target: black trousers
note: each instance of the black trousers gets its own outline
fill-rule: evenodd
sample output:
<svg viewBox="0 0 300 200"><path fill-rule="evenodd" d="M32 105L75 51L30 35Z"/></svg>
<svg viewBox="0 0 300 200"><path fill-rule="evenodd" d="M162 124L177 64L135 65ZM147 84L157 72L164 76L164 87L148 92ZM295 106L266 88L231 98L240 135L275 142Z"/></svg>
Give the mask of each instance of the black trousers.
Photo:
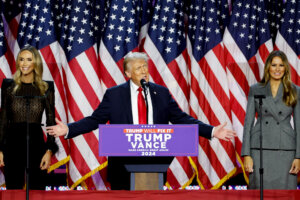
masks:
<svg viewBox="0 0 300 200"><path fill-rule="evenodd" d="M20 124L15 124L9 128L3 153L4 153L4 173L6 185L6 189L23 189L25 185L25 175L27 154L26 151L26 123L18 123ZM45 190L45 187L49 178L49 174L47 174L47 170L41 170L40 167L41 160L46 151L45 143L43 137L43 133L40 125L34 124L30 124L30 128L29 159L29 189L41 190Z"/></svg>
<svg viewBox="0 0 300 200"><path fill-rule="evenodd" d="M174 157L108 157L108 181L110 182L112 191L113 190L130 190L130 172L127 171L125 167L126 164L170 164L172 161ZM166 180L166 171L164 174L164 183Z"/></svg>
<svg viewBox="0 0 300 200"><path fill-rule="evenodd" d="M23 161L23 163L16 162L16 160L14 161L8 161L6 158L5 162L4 173L6 185L7 190L8 189L23 189L25 185L25 170L26 165ZM35 166L31 166L29 170L29 189L40 190L45 190L46 185L48 178L47 170L40 170L40 168ZM38 165L39 166L40 162Z"/></svg>

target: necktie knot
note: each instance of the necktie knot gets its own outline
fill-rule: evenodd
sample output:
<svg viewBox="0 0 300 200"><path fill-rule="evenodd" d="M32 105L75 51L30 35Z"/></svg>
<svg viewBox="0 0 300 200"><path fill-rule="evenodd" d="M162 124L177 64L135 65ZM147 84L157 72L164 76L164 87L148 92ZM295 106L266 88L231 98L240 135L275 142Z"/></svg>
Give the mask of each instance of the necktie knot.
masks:
<svg viewBox="0 0 300 200"><path fill-rule="evenodd" d="M143 90L140 86L138 89L139 92L142 92Z"/></svg>

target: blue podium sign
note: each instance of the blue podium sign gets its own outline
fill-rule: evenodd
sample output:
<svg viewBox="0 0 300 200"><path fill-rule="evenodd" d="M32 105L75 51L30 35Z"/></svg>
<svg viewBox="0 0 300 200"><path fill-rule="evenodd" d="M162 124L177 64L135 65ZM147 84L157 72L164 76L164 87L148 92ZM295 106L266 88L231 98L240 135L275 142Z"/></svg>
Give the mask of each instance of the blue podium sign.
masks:
<svg viewBox="0 0 300 200"><path fill-rule="evenodd" d="M99 156L198 156L198 125L123 125L117 125L99 125Z"/></svg>

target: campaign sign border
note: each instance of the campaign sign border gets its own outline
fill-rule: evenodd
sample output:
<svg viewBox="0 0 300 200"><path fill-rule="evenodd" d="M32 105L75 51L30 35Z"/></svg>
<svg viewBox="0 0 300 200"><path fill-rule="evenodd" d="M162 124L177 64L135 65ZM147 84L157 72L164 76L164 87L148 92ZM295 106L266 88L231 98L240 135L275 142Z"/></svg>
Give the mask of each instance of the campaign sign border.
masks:
<svg viewBox="0 0 300 200"><path fill-rule="evenodd" d="M156 157L163 156L198 156L198 146L199 142L198 129L198 125L194 124L189 124L171 125L167 124L151 125L140 125L108 124L104 125L99 123L99 156L152 156Z"/></svg>

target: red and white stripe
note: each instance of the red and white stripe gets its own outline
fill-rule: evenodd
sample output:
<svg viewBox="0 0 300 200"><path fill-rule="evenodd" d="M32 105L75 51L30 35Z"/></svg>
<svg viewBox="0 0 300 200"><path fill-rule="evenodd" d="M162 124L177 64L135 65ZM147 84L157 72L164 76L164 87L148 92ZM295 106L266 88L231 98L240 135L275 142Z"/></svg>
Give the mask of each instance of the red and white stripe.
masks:
<svg viewBox="0 0 300 200"><path fill-rule="evenodd" d="M154 82L167 87L183 111L189 112L188 99L188 91L189 89L187 81L188 79L188 73L186 61L184 55L180 54L177 58L168 64L167 65L149 36L147 35L145 39L144 47L144 51L148 54L149 58L151 59L149 65L150 80Z"/></svg>
<svg viewBox="0 0 300 200"><path fill-rule="evenodd" d="M288 60L291 67L291 76L292 80L295 84L300 85L300 55L298 56L295 52L289 45L279 31L278 30L277 36L275 42L276 48L277 48L282 51L287 55Z"/></svg>
<svg viewBox="0 0 300 200"><path fill-rule="evenodd" d="M224 54L222 44L219 44L207 53L198 63L192 55L192 49L189 39L187 45L191 61L191 98L190 102L192 115L204 122L215 126L227 122L227 128L232 129L231 122L231 116L229 104L229 90L227 82L225 67ZM224 177L227 179L232 174L235 169L235 147L233 142L226 142L213 139L210 141L200 137L199 140L199 154L197 158L192 158L193 166L196 166L197 180L202 188L218 188L225 181Z"/></svg>
<svg viewBox="0 0 300 200"><path fill-rule="evenodd" d="M232 37L227 28L224 34L223 41L224 45L226 62L227 72L227 77L229 85L230 95L230 102L232 117L232 124L233 128L237 133L237 137L235 140L235 145L236 151L239 156L242 148L243 128L244 120L246 112L247 98L250 86L255 83L259 81L263 75L264 63L268 55L273 49L271 38L257 49L257 53L249 60L247 60Z"/></svg>
<svg viewBox="0 0 300 200"><path fill-rule="evenodd" d="M188 65L188 56L186 50L181 53L178 57L168 64L167 65L149 36L150 35L146 35L145 40L143 45L143 49L148 55L150 59L149 64L150 80L158 84L166 86L169 90L181 109L189 114L190 83L189 85L190 75ZM178 188L187 185L191 180L194 176L194 172L191 166L187 157L181 157L174 159L168 170L168 185L174 188Z"/></svg>
<svg viewBox="0 0 300 200"><path fill-rule="evenodd" d="M12 70L10 68L9 57L10 53L8 48L6 53L0 57L0 86L2 85L2 82L4 78L11 78L12 76ZM1 186L5 184L5 178L3 173L1 169L0 172L0 184ZM7 27L7 24L5 20L4 16L0 15L0 21L1 23L3 18L3 23L6 31ZM0 107L1 105L1 97L0 99ZM1 86L0 89L0 95L1 93ZM4 34L6 35L5 32ZM6 45L5 43L4 45Z"/></svg>
<svg viewBox="0 0 300 200"><path fill-rule="evenodd" d="M65 79L65 87L68 104L68 122L78 121L84 117L91 115L93 111L97 108L103 95L102 89L100 83L100 73L98 63L98 57L96 49L96 45L95 45L68 62L63 62L63 68ZM103 164L107 161L107 157L98 157L98 131L96 130L90 133L85 134L69 140L70 155L70 159L68 167L69 172L68 175L69 185L73 188L83 181L91 177L91 175L98 172ZM85 181L88 183L87 188L96 188L104 190L106 189L104 182L100 176L96 174L92 177L92 181Z"/></svg>
<svg viewBox="0 0 300 200"><path fill-rule="evenodd" d="M65 92L63 84L63 78L61 62L61 50L60 46L57 41L43 48L39 50L42 58L44 70L43 77L44 80L53 80L55 87L55 107L56 117L65 122L67 121L67 114L66 116L67 108L67 104ZM68 153L69 151L68 142L62 137L56 138L56 142L59 147L58 151L55 155L55 159L52 159L52 163L61 162L60 165L66 163L68 160ZM43 120L45 122L45 115Z"/></svg>
<svg viewBox="0 0 300 200"><path fill-rule="evenodd" d="M101 40L99 52L99 58L101 78L102 86L104 90L111 87L118 85L125 82L126 80L123 73L122 64L121 65L122 60L117 63L115 62L113 58L110 54L102 40Z"/></svg>

